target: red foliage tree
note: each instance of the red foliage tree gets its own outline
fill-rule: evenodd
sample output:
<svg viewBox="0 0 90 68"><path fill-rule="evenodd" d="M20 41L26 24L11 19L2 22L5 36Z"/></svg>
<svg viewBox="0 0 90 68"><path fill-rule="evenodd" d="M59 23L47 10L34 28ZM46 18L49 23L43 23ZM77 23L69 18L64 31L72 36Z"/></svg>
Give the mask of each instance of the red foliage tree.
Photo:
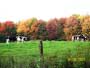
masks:
<svg viewBox="0 0 90 68"><path fill-rule="evenodd" d="M56 19L52 19L51 21L50 19L46 25L46 28L48 32L48 37L50 40L58 38L57 37L57 20Z"/></svg>
<svg viewBox="0 0 90 68"><path fill-rule="evenodd" d="M11 35L16 34L16 27L14 23L15 22L9 21L5 21L3 24L5 28L5 34L7 35Z"/></svg>

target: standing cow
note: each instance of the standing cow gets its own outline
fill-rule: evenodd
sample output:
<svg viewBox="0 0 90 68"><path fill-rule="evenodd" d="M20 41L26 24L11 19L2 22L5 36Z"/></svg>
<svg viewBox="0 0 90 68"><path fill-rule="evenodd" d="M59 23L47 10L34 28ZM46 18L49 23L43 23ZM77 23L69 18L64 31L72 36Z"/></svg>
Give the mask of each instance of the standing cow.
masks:
<svg viewBox="0 0 90 68"><path fill-rule="evenodd" d="M73 35L72 37L72 41L86 41L87 37L84 35Z"/></svg>

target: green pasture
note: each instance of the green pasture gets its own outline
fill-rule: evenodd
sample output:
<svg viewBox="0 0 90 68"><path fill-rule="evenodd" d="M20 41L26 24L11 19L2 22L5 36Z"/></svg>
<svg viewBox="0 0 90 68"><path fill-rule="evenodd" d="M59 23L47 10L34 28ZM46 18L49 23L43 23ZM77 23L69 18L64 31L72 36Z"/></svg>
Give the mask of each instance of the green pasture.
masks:
<svg viewBox="0 0 90 68"><path fill-rule="evenodd" d="M80 64L81 64L81 68L85 68L83 67L83 63L81 62L88 61L90 60L90 42L86 41L88 42L77 41L73 42L74 41L43 41L44 55L44 60L47 67L48 65L48 68L66 68L64 67L67 60L68 62L70 61L75 63L76 62L80 62ZM23 42L16 43L18 42L11 42L8 44L4 43L0 43L0 61L1 65L0 65L1 67L0 68L20 68L21 65L21 68L30 68L28 67L34 68L33 66L35 66L35 68L41 68L40 67L39 63L40 61L40 56L39 41L29 41L22 43ZM78 65L80 68L80 65L77 64L73 64L73 67L76 68L77 68ZM58 65L55 64L57 63ZM54 67L55 66L57 67Z"/></svg>

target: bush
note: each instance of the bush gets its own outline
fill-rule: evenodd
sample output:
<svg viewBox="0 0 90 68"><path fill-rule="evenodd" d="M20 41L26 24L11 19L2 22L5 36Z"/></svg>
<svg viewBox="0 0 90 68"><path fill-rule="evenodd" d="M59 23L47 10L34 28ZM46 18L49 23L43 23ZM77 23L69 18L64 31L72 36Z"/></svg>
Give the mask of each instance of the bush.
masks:
<svg viewBox="0 0 90 68"><path fill-rule="evenodd" d="M0 34L0 42L5 42L6 36L2 34Z"/></svg>

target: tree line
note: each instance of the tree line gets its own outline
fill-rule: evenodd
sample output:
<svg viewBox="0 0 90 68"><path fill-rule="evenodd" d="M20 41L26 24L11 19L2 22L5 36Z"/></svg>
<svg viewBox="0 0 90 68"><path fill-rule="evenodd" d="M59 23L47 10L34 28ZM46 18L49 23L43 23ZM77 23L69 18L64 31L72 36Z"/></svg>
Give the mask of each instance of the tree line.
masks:
<svg viewBox="0 0 90 68"><path fill-rule="evenodd" d="M38 20L37 18L31 18L26 20L22 20L18 22L9 21L1 22L0 23L0 41L4 41L5 37L8 36L18 36L16 35L26 36L30 38L31 39L36 40L40 39L47 40L71 40L72 35L78 35L83 34L87 36L89 40L90 38L90 15L84 15L84 16L76 14L71 15L73 16L58 18L54 18L47 21L41 20L43 19Z"/></svg>

